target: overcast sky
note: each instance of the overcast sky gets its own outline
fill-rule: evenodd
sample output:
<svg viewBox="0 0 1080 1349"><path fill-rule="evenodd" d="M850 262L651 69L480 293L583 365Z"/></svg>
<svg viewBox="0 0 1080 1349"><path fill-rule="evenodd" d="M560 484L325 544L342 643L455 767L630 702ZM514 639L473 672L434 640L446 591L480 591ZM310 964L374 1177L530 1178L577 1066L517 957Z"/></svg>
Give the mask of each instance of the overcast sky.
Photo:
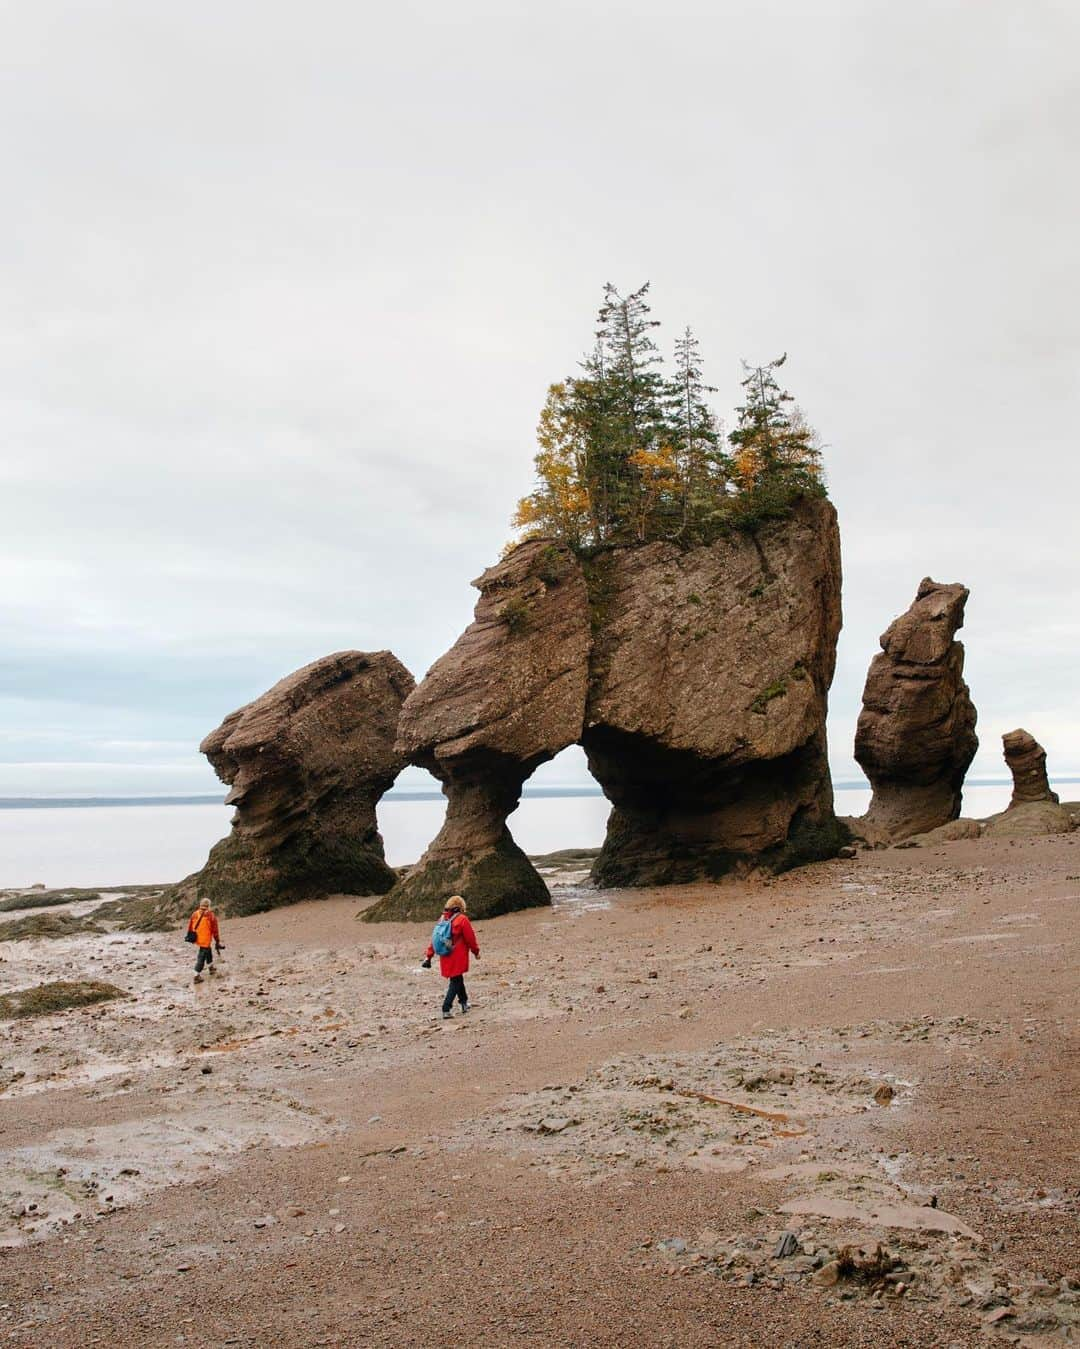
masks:
<svg viewBox="0 0 1080 1349"><path fill-rule="evenodd" d="M982 747L973 773L1000 776L1000 733L1023 724L1045 744L1056 772L1080 772L1079 305L1077 270L1080 9L1070 0L746 4L444 3L8 0L0 4L0 159L5 205L0 215L0 794L213 791L196 743L222 716L301 664L338 648L392 649L419 677L467 623L476 596L467 583L499 555L515 500L530 487L535 422L548 383L568 372L589 341L603 282L630 289L648 278L667 343L687 322L696 329L723 414L737 401L740 356L758 363L788 350L787 383L821 434L845 543L845 621L829 731L836 776L854 777L851 744L863 680L880 633L927 575L971 586L964 640Z"/></svg>

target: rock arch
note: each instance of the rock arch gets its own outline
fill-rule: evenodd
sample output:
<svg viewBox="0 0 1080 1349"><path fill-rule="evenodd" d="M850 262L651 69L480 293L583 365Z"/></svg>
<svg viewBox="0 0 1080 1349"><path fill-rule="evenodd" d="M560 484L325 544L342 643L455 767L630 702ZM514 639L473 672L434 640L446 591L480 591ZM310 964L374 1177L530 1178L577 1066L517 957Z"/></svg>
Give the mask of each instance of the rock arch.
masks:
<svg viewBox="0 0 1080 1349"><path fill-rule="evenodd" d="M430 917L446 894L460 891L480 918L550 901L545 884L505 828L525 781L540 764L577 741L613 808L594 878L603 884L644 885L711 877L756 864L775 869L835 853L840 842L826 752L825 717L840 624L841 553L835 511L827 500L802 500L790 516L694 549L667 542L609 549L584 562L552 540L527 541L473 583L481 590L473 622L404 703L396 749L409 761L429 769L441 782L449 803L444 826L415 867L363 916L371 920Z"/></svg>

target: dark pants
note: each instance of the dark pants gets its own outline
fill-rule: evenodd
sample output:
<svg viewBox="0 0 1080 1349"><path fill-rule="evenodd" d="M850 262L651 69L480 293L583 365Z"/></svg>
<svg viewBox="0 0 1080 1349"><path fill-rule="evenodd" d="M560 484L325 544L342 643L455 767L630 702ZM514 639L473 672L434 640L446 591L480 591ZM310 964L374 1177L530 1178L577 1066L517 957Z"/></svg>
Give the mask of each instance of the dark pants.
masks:
<svg viewBox="0 0 1080 1349"><path fill-rule="evenodd" d="M455 998L459 999L463 1008L469 1004L463 975L450 977L442 1008L443 1013L450 1013Z"/></svg>
<svg viewBox="0 0 1080 1349"><path fill-rule="evenodd" d="M195 964L195 973L200 974L204 965L213 966L213 951L212 947L203 947L199 946Z"/></svg>

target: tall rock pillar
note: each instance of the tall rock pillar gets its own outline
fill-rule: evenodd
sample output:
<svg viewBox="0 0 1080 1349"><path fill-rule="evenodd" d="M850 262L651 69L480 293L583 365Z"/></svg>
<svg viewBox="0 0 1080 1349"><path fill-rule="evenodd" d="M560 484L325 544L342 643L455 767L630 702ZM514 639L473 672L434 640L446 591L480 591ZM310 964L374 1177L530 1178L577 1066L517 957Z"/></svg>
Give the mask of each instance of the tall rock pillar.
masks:
<svg viewBox="0 0 1080 1349"><path fill-rule="evenodd" d="M483 918L551 901L545 883L506 829L506 818L518 804L522 785L535 768L580 738L585 704L590 638L588 599L580 563L566 547L545 539L523 543L474 582L480 592L473 623L430 671L403 707L397 748L410 762L429 769L441 783L448 802L445 824L420 860L394 889L363 915L369 920L434 918L449 895L459 893L467 899L471 916Z"/></svg>
<svg viewBox="0 0 1080 1349"><path fill-rule="evenodd" d="M940 826L959 817L963 779L978 747L975 708L963 678L964 648L954 635L963 623L968 590L961 584L940 584L926 577L920 584L913 605L892 623L880 639L882 649L869 666L855 740L855 757L871 783L873 795L868 813L854 824L857 832L872 843L892 843Z"/></svg>

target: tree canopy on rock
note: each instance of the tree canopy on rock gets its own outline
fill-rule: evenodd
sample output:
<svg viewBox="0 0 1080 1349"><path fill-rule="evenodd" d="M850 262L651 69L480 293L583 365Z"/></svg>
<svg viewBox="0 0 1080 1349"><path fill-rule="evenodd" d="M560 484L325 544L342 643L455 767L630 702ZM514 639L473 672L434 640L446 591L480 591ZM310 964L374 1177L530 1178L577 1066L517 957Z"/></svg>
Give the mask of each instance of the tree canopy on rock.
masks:
<svg viewBox="0 0 1080 1349"><path fill-rule="evenodd" d="M784 517L801 496L825 496L819 441L802 412L776 379L786 355L761 366L744 365L745 402L736 410L735 427L728 435L708 399L717 390L705 382L698 340L688 326L674 345L673 369L668 374L653 335L660 323L651 317L648 282L625 297L610 283L605 286L592 350L580 364L580 372L551 385L537 425L536 488L519 502L512 522L523 538L554 536L581 553L604 544L666 539L700 544L736 528L751 528L762 519Z"/></svg>

